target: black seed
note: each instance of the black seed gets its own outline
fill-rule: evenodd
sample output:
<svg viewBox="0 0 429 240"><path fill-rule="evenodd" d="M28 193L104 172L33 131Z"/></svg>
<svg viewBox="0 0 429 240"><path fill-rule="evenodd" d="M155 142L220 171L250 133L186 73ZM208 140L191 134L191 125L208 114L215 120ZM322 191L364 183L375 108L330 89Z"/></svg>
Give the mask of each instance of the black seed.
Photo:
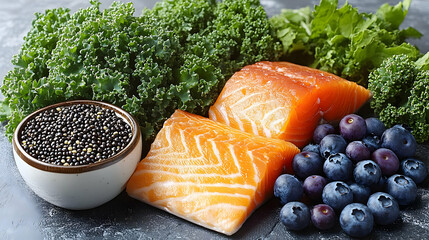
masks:
<svg viewBox="0 0 429 240"><path fill-rule="evenodd" d="M129 142L131 138L131 127L120 118L117 117L114 111L89 104L80 104L76 105L62 107L60 112L55 108L41 113L33 119L29 120L27 124L20 133L20 142L26 152L43 162L59 165L63 165L62 159L71 166L94 163L101 159L105 159L113 156L124 148ZM67 149L72 146L73 152ZM83 151L83 149L91 149L91 151Z"/></svg>

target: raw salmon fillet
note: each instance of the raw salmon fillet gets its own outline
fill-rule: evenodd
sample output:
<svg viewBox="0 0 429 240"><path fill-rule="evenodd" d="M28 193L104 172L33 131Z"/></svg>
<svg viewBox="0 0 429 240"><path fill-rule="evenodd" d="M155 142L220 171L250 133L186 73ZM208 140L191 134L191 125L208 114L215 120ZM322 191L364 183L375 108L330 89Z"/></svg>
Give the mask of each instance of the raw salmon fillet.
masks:
<svg viewBox="0 0 429 240"><path fill-rule="evenodd" d="M209 110L209 118L240 130L262 136L281 139L291 142L302 148L311 140L313 132L322 118L328 121L340 120L344 116L358 110L371 96L370 91L355 83L326 72L286 62L260 62L247 66L232 76L227 82L214 105Z"/></svg>
<svg viewBox="0 0 429 240"><path fill-rule="evenodd" d="M174 114L167 120L154 141L148 154L138 165L136 170L127 184L127 193L132 197L164 210L187 220L213 230L229 235L235 233L254 210L272 195L275 180L282 172L285 166L290 169L293 156L299 152L298 148L291 143L276 139L270 139L243 132L209 119L182 111L177 109Z"/></svg>

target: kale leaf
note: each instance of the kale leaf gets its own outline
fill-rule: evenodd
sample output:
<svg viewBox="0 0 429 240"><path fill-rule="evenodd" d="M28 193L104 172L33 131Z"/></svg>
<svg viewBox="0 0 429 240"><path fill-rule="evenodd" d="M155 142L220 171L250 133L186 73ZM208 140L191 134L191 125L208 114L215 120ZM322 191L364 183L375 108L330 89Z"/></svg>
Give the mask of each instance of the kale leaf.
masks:
<svg viewBox="0 0 429 240"><path fill-rule="evenodd" d="M264 10L258 0L227 0L220 2L213 0L166 0L156 4L153 9L144 9L139 17L134 15L135 10L132 3L115 2L105 10L100 10L100 2L91 0L91 6L71 14L69 10L60 8L48 10L43 14L37 14L20 52L11 60L15 67L6 75L1 91L5 97L0 106L0 120L9 120L6 129L6 134L10 139L17 125L25 116L39 108L62 101L76 99L90 99L108 102L124 108L137 118L140 124L145 142L153 140L163 123L177 108L201 115L207 115L209 106L213 104L228 78L236 71L248 64L263 60L277 60L281 50Z"/></svg>
<svg viewBox="0 0 429 240"><path fill-rule="evenodd" d="M405 55L395 55L385 60L380 66L370 73L369 78L369 88L374 95L370 105L374 111L385 124L390 127L396 124L404 124L408 126L418 142L423 142L429 140L429 71L421 68L429 63L426 57L422 57L415 62L409 57Z"/></svg>

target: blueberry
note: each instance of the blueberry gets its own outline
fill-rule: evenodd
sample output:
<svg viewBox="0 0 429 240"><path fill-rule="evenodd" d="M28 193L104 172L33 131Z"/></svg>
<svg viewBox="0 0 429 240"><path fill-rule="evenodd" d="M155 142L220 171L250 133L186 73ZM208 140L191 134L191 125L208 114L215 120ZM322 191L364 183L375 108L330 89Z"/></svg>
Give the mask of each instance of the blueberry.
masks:
<svg viewBox="0 0 429 240"><path fill-rule="evenodd" d="M401 162L401 169L404 174L414 180L415 183L418 184L424 181L428 174L428 170L425 164L421 161L416 159L410 158L406 159Z"/></svg>
<svg viewBox="0 0 429 240"><path fill-rule="evenodd" d="M323 160L320 156L319 154L312 152L302 152L295 155L292 161L292 167L295 174L298 178L303 179L304 179L311 175L317 175L322 173L323 169Z"/></svg>
<svg viewBox="0 0 429 240"><path fill-rule="evenodd" d="M334 134L329 134L322 139L319 145L319 147L320 155L326 159L327 158L331 155L333 154L340 153L344 153L347 145L346 141L342 136Z"/></svg>
<svg viewBox="0 0 429 240"><path fill-rule="evenodd" d="M327 184L327 180L323 177L318 175L313 175L306 178L303 184L303 188L304 192L308 198L314 202L320 202L322 198L322 195L323 189L326 185Z"/></svg>
<svg viewBox="0 0 429 240"><path fill-rule="evenodd" d="M398 171L399 167L399 160L395 153L389 149L385 148L380 148L378 149L372 153L372 155L371 159L378 164L381 170L383 175L388 176L390 176L394 174Z"/></svg>
<svg viewBox="0 0 429 240"><path fill-rule="evenodd" d="M363 160L370 159L371 152L370 151L368 147L361 141L353 141L348 144L345 151L346 155L355 163L356 163Z"/></svg>
<svg viewBox="0 0 429 240"><path fill-rule="evenodd" d="M382 192L378 192L371 195L368 200L367 205L374 217L375 223L382 225L387 225L392 223L399 217L400 211L399 206L396 200L390 195L386 193Z"/></svg>
<svg viewBox="0 0 429 240"><path fill-rule="evenodd" d="M330 155L323 165L323 172L325 173L326 177L330 179L330 180L339 181L346 181L350 179L351 179L353 171L353 164L352 162L345 154L341 153L335 153L337 154Z"/></svg>
<svg viewBox="0 0 429 240"><path fill-rule="evenodd" d="M416 141L413 135L406 129L400 125L396 125L391 128L387 129L383 134L381 138L382 143L380 147L391 149L396 154L399 159L401 159L409 157L413 157L415 153L417 145Z"/></svg>
<svg viewBox="0 0 429 240"><path fill-rule="evenodd" d="M373 135L368 135L362 139L362 142L367 146L370 151L370 152L374 152L376 150L381 147L381 141L380 137Z"/></svg>
<svg viewBox="0 0 429 240"><path fill-rule="evenodd" d="M387 193L394 197L397 201L399 205L408 205L415 201L417 194L417 187L414 181L410 178L406 176L398 174L396 174L390 177L389 177L386 183L386 189Z"/></svg>
<svg viewBox="0 0 429 240"><path fill-rule="evenodd" d="M365 120L360 116L355 114L349 114L342 118L339 124L339 127L340 133L344 138L345 139L349 141L357 140L361 140L366 134L367 128Z"/></svg>
<svg viewBox="0 0 429 240"><path fill-rule="evenodd" d="M339 211L343 209L345 205L352 203L353 201L353 194L350 188L346 183L339 181L333 181L335 182L328 183L323 190L322 197L323 203L324 203L332 207L334 210Z"/></svg>
<svg viewBox="0 0 429 240"><path fill-rule="evenodd" d="M303 203L299 202L289 202L283 206L280 212L280 218L281 222L285 225L288 230L293 230L297 231L301 230L305 228L309 225L310 221L310 211L308 207Z"/></svg>
<svg viewBox="0 0 429 240"><path fill-rule="evenodd" d="M367 128L366 135L374 135L380 137L381 137L386 128L385 129L385 125L377 118L371 117L373 118L369 118L365 119L366 124Z"/></svg>
<svg viewBox="0 0 429 240"><path fill-rule="evenodd" d="M371 190L369 187L357 184L358 183L350 183L349 186L353 193L353 201L356 202L366 204L366 203L368 199L371 194Z"/></svg>
<svg viewBox="0 0 429 240"><path fill-rule="evenodd" d="M274 186L274 195L279 198L280 198L280 203L285 204L292 201L296 201L300 200L303 194L303 188L302 184L297 178L292 175L288 174L281 174L276 180Z"/></svg>
<svg viewBox="0 0 429 240"><path fill-rule="evenodd" d="M342 211L340 215L340 223L341 227L349 236L356 237L364 237L370 234L373 228L374 220L373 216L371 212L367 206L360 203L353 203L346 206Z"/></svg>
<svg viewBox="0 0 429 240"><path fill-rule="evenodd" d="M322 230L326 230L331 228L335 226L336 220L336 216L335 212L329 205L323 204L318 204L313 207L311 211L311 220L314 226L319 229Z"/></svg>
<svg viewBox="0 0 429 240"><path fill-rule="evenodd" d="M356 166L353 172L353 175L356 183L366 186L370 186L374 184L378 183L382 175L381 170L377 164L374 161L370 160L365 160L356 164Z"/></svg>
<svg viewBox="0 0 429 240"><path fill-rule="evenodd" d="M319 145L317 144L311 144L311 143L307 145L302 149L302 152L309 151L309 152L313 152L319 154Z"/></svg>
<svg viewBox="0 0 429 240"><path fill-rule="evenodd" d="M382 176L378 182L379 183L374 184L370 186L372 192L375 193L373 192L378 192L385 191L386 186L387 178L386 176Z"/></svg>
<svg viewBox="0 0 429 240"><path fill-rule="evenodd" d="M313 141L317 144L321 143L320 142L326 135L331 134L335 134L336 132L335 127L330 124L322 124L318 126L317 126L313 133Z"/></svg>

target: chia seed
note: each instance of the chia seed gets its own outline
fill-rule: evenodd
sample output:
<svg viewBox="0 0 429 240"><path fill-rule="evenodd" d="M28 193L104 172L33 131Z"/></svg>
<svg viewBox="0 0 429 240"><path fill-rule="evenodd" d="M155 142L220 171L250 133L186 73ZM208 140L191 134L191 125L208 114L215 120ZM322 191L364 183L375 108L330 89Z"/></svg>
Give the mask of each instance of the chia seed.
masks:
<svg viewBox="0 0 429 240"><path fill-rule="evenodd" d="M47 163L66 166L74 166L91 164L112 157L125 148L131 140L132 134L130 125L127 123L112 110L95 105L89 104L77 104L68 106L53 108L40 113L29 121L22 129L20 143L26 152L37 160ZM113 143L116 148L111 148Z"/></svg>

